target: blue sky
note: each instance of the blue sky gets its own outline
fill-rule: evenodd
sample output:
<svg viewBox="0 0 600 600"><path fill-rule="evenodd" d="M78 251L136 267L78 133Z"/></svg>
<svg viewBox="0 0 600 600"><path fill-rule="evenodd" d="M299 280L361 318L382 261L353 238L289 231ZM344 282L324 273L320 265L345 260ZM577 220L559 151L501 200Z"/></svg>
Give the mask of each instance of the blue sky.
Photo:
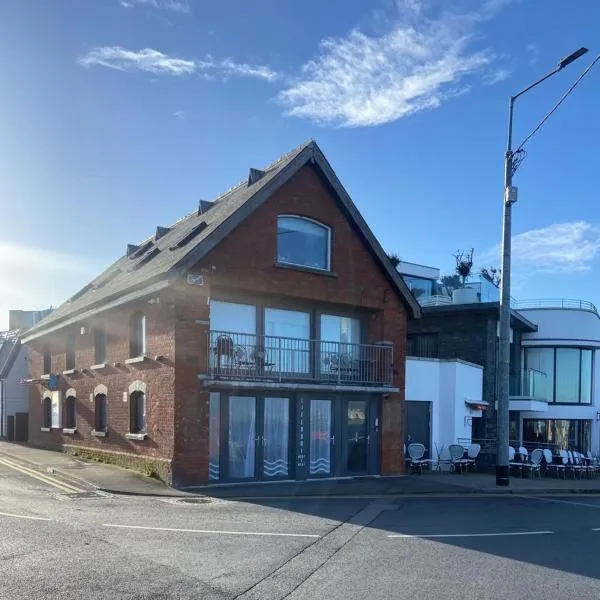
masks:
<svg viewBox="0 0 600 600"><path fill-rule="evenodd" d="M454 250L474 247L477 264L496 264L500 236L503 160L508 96L552 68L559 58L584 45L592 52L517 102L515 138L519 142L599 51L597 33L600 5L594 1L567 3L561 0L303 0L17 0L4 0L0 5L0 215L0 330L7 325L7 308L35 309L62 302L134 243L194 209L199 198L210 199L246 176L248 168L262 166L311 137L315 138L384 247L411 261L452 269ZM600 67L596 67L527 147L528 155L515 177L521 197L514 210L515 256L514 295L518 297L572 297L599 301L595 277L600 267L600 208L597 192Z"/></svg>

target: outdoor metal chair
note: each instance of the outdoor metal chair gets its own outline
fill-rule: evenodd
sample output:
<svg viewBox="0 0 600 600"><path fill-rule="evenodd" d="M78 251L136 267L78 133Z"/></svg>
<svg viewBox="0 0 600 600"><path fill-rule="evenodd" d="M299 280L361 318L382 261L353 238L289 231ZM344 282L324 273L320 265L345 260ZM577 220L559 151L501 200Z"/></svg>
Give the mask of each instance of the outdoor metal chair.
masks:
<svg viewBox="0 0 600 600"><path fill-rule="evenodd" d="M596 456L595 458L590 451L586 451L586 457L589 464L588 463L588 468L592 467L591 468L592 475L593 474L597 476L600 472L600 465Z"/></svg>
<svg viewBox="0 0 600 600"><path fill-rule="evenodd" d="M536 473L541 480L541 463L543 456L543 451L540 449L535 449L532 453L530 458L526 453L527 460L523 462L523 469L529 472L531 476L535 475Z"/></svg>
<svg viewBox="0 0 600 600"><path fill-rule="evenodd" d="M410 463L409 469L409 473L412 473L413 467L417 467L419 472L421 474L423 465L427 466L429 462L428 460L423 458L426 450L424 445L420 443L411 443L408 447L408 452Z"/></svg>
<svg viewBox="0 0 600 600"><path fill-rule="evenodd" d="M510 469L518 469L520 473L520 474L522 478L522 471L523 463L520 461L515 461L515 455L516 453L514 447L510 446L509 447L509 471L510 473Z"/></svg>
<svg viewBox="0 0 600 600"><path fill-rule="evenodd" d="M465 449L462 445L458 444L450 444L449 448L452 470L456 471L457 467L459 468L461 473L463 471L463 467L466 467L467 463L467 459L463 458L464 457Z"/></svg>
<svg viewBox="0 0 600 600"><path fill-rule="evenodd" d="M553 463L553 456L551 450L547 449L544 449L543 452L546 463L546 473L551 473L553 470L557 479L561 471L565 479L565 465L564 461L565 459L561 457L561 463Z"/></svg>
<svg viewBox="0 0 600 600"><path fill-rule="evenodd" d="M467 450L467 457L465 465L467 470L471 467L477 472L477 465L476 460L481 450L481 445L476 443L474 444L470 444Z"/></svg>
<svg viewBox="0 0 600 600"><path fill-rule="evenodd" d="M576 475L580 477L587 470L583 466L576 462L572 451L568 451L561 451L561 456L563 452L567 455L566 469L571 472L574 479Z"/></svg>

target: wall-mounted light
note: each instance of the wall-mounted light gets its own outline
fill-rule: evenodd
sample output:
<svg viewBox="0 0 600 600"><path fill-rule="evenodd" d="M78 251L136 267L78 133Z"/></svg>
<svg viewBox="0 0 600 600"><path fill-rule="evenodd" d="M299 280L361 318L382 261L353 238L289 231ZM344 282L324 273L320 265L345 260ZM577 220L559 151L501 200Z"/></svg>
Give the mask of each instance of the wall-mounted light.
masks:
<svg viewBox="0 0 600 600"><path fill-rule="evenodd" d="M80 331L81 336L86 335L87 331L86 327L85 326L81 326Z"/></svg>

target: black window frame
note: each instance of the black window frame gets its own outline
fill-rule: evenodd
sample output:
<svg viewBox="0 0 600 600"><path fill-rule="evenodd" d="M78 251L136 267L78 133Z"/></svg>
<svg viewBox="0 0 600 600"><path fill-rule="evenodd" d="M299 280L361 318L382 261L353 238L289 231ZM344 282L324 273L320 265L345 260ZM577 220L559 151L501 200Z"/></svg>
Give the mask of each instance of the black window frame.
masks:
<svg viewBox="0 0 600 600"><path fill-rule="evenodd" d="M533 346L524 346L524 358L523 362L525 373L528 369L527 358L529 349L549 349L553 351L553 369L552 392L552 401L547 403L549 404L560 406L589 406L593 405L593 400L595 379L594 375L595 363L596 358L594 348L578 346L546 346L537 345ZM557 350L579 350L579 365L578 367L579 381L578 402L556 402L557 357ZM590 402L582 402L582 359L584 350L591 352L591 372L589 396Z"/></svg>
<svg viewBox="0 0 600 600"><path fill-rule="evenodd" d="M43 427L50 429L52 426L52 398L49 396L45 396L42 403L43 409Z"/></svg>
<svg viewBox="0 0 600 600"><path fill-rule="evenodd" d="M130 433L137 434L146 433L147 429L146 408L147 410L145 391L137 390L131 393L129 398L130 402ZM141 413L140 410L140 405L141 407Z"/></svg>
<svg viewBox="0 0 600 600"><path fill-rule="evenodd" d="M72 395L68 395L65 400L64 421L64 428L69 429L76 429L76 397Z"/></svg>
<svg viewBox="0 0 600 600"><path fill-rule="evenodd" d="M137 311L131 316L130 323L130 341L129 358L135 358L146 355L147 349L147 323L146 316L142 311Z"/></svg>
<svg viewBox="0 0 600 600"><path fill-rule="evenodd" d="M106 432L108 428L108 417L107 412L108 406L107 395L103 393L97 393L94 398L94 430L97 431Z"/></svg>
<svg viewBox="0 0 600 600"><path fill-rule="evenodd" d="M102 364L106 362L107 354L107 335L106 328L100 326L93 329L94 343L94 364Z"/></svg>

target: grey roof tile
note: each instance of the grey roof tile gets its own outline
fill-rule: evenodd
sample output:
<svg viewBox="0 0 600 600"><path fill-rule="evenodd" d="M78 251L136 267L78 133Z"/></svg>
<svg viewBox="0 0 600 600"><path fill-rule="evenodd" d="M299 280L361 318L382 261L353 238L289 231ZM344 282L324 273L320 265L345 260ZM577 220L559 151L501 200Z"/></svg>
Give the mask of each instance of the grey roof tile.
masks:
<svg viewBox="0 0 600 600"><path fill-rule="evenodd" d="M255 206L257 201L262 201L292 168L299 167L309 160L316 160L326 172L327 177L335 179L335 186L343 202L350 204L352 217L357 221L369 244L373 246L383 265L414 314L419 314L419 307L403 281L391 267L385 255L314 141L309 140L261 170L263 174L251 185L246 178L210 202L201 200L198 209L182 218L168 228L161 229L162 235L158 236L154 233L139 244L127 246L127 252L95 279L26 333L26 341L42 335L49 329L60 327L60 323L97 306L101 306L121 296L130 296L133 290L142 289L158 280L183 272L191 266L190 261L197 261L219 241L219 235L225 235L233 227L231 218L236 212L242 220Z"/></svg>

